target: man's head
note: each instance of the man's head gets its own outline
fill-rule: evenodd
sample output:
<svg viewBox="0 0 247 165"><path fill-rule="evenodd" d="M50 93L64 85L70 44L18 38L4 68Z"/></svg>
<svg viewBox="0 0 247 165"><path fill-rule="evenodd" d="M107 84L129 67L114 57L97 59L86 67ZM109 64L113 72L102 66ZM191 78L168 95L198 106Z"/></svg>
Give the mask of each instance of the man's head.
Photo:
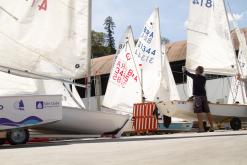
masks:
<svg viewBox="0 0 247 165"><path fill-rule="evenodd" d="M196 74L198 75L202 75L204 71L204 68L202 66L198 66L196 69Z"/></svg>

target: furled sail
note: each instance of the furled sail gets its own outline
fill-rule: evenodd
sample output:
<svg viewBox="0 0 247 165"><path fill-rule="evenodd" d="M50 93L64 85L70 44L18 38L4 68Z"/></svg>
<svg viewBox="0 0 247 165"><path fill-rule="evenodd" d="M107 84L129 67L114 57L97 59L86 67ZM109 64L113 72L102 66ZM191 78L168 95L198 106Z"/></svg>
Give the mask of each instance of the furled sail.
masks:
<svg viewBox="0 0 247 165"><path fill-rule="evenodd" d="M1 24L0 29L0 66L22 70L42 75L70 80L85 76L88 65L88 38L89 18L88 14L90 10L88 0L24 0L14 0L8 1L4 0L0 0L0 20Z"/></svg>
<svg viewBox="0 0 247 165"><path fill-rule="evenodd" d="M186 67L191 70L195 70L196 66L202 66L205 68L205 72L212 74L231 75L236 74L237 70L234 50L231 39L228 23L228 21L223 0L190 0L190 9L188 23L188 28L187 32L188 36L187 44L187 48Z"/></svg>
<svg viewBox="0 0 247 165"><path fill-rule="evenodd" d="M139 68L139 75L141 75L142 83L143 94L147 101L151 101L177 99L178 95L174 80L168 60L166 55L162 55L161 39L160 34L159 10L155 9L145 24L142 32L137 43L135 51L135 60L137 63L142 65L141 70Z"/></svg>
<svg viewBox="0 0 247 165"><path fill-rule="evenodd" d="M128 28L123 37L122 38L120 50L119 50L114 64L112 68L108 83L107 89L105 94L103 102L103 106L113 109L128 113L132 113L133 109L133 104L141 102L141 91L140 80L138 75L137 68L136 64L133 58L132 50L134 49L134 41L132 32L131 27L128 27Z"/></svg>
<svg viewBox="0 0 247 165"><path fill-rule="evenodd" d="M240 31L241 30L237 27L235 30L239 42L238 61L239 72L240 72L242 78L247 78L247 44L244 33ZM246 95L247 89L243 83L246 83L237 80L236 77L232 77L231 82L231 87L228 99L228 103L230 103L230 104L238 102L242 104L246 104L247 99Z"/></svg>
<svg viewBox="0 0 247 165"><path fill-rule="evenodd" d="M247 78L247 43L245 38L245 34L242 32L241 32L239 28L236 29L237 35L237 37L239 41L239 45L238 58L239 66L241 74L244 78Z"/></svg>

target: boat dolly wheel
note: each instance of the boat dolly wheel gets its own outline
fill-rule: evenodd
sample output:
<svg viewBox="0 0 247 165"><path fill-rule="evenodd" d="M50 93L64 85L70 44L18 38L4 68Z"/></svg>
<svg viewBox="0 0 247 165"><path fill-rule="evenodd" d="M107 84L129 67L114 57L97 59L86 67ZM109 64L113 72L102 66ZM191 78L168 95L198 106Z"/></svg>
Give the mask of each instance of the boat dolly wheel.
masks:
<svg viewBox="0 0 247 165"><path fill-rule="evenodd" d="M241 120L237 117L233 117L230 121L230 125L233 130L238 130L242 128Z"/></svg>
<svg viewBox="0 0 247 165"><path fill-rule="evenodd" d="M29 131L26 129L13 129L15 130L11 130L7 132L7 138L8 142L12 145L24 144L27 143L28 139L29 141Z"/></svg>

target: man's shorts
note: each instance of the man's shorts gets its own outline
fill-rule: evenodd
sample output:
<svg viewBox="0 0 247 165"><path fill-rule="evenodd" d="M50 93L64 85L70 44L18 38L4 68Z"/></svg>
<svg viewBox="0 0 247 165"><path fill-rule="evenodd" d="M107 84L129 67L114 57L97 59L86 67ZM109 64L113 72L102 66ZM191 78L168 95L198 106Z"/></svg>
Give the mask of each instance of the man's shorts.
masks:
<svg viewBox="0 0 247 165"><path fill-rule="evenodd" d="M194 99L193 107L194 109L194 113L210 113L210 111L207 98L206 96L195 96Z"/></svg>

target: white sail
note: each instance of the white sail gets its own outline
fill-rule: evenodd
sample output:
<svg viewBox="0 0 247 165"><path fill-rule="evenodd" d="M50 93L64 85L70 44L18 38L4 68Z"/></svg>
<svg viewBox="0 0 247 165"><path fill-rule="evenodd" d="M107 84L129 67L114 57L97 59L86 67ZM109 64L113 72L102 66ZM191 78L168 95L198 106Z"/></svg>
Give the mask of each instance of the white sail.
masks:
<svg viewBox="0 0 247 165"><path fill-rule="evenodd" d="M133 33L131 26L128 26L124 34L120 40L119 45L118 43L118 48L116 54L114 56L114 61L113 66L115 62L115 61L117 58L122 49L124 49L126 45L126 42L127 40L130 45L132 51L134 50L135 46L134 38Z"/></svg>
<svg viewBox="0 0 247 165"><path fill-rule="evenodd" d="M24 0L0 0L0 20L1 24L0 29L0 66L8 67L28 71L34 73L58 78L69 79L74 79L83 77L87 70L88 48L88 12L88 0L54 0L50 1L46 0L32 0L28 1Z"/></svg>
<svg viewBox="0 0 247 165"><path fill-rule="evenodd" d="M107 89L104 98L103 102L103 106L128 113L132 113L133 109L133 104L141 102L141 89L140 82L135 61L134 62L132 51L134 47L134 41L132 33L131 27L128 27L128 28L122 39L124 39L119 43L122 43L121 50L117 56L109 78Z"/></svg>
<svg viewBox="0 0 247 165"><path fill-rule="evenodd" d="M193 88L193 82L192 78L191 78L188 76L186 76L187 80L186 88L187 86L186 90L187 88L187 94L186 92L187 96L188 97L194 96L193 95L193 91L192 86Z"/></svg>
<svg viewBox="0 0 247 165"><path fill-rule="evenodd" d="M162 100L179 99L178 93L176 88L174 79L171 70L167 57L167 56L162 54L161 39L160 33L160 29L159 10L155 9L145 24L142 32L137 43L135 51L135 61L142 65L142 69L138 71L140 76L141 74L143 92L146 99L146 101L157 101Z"/></svg>
<svg viewBox="0 0 247 165"><path fill-rule="evenodd" d="M241 75L245 78L247 78L247 43L245 38L245 34L243 32L242 33L238 27L236 30L238 41L239 39L239 44L238 59Z"/></svg>
<svg viewBox="0 0 247 165"><path fill-rule="evenodd" d="M188 28L187 32L188 36L187 47L186 68L193 70L198 66L203 66L206 73L228 75L232 75L236 73L236 62L234 50L231 39L228 23L227 17L223 0L190 0L190 10L188 22Z"/></svg>
<svg viewBox="0 0 247 165"><path fill-rule="evenodd" d="M161 45L160 30L159 13L158 9L155 9L149 18L146 22L136 45L136 48L134 52L135 54L135 60L138 64L142 65L142 71L139 70L139 75L141 75L142 87L143 92L144 96L146 99L146 101L153 101L156 99L156 95L159 88L160 88L160 84L162 75L162 66Z"/></svg>
<svg viewBox="0 0 247 165"><path fill-rule="evenodd" d="M239 70L242 78L247 78L247 45L244 33L240 31L241 30L237 27L235 31L236 31L237 36L239 43L238 60L239 66ZM232 77L231 82L231 88L228 99L228 103L232 104L233 103L238 102L241 104L246 104L247 97L246 96L246 92L247 90L244 83L237 80L236 77Z"/></svg>
<svg viewBox="0 0 247 165"><path fill-rule="evenodd" d="M62 95L62 105L64 106L75 107L79 107L76 103L72 98L68 92L64 87L62 82L57 81L53 80L45 80L35 79L17 76L9 74L2 72L0 72L0 85L1 83L0 90L0 96L4 96L23 95Z"/></svg>
<svg viewBox="0 0 247 165"><path fill-rule="evenodd" d="M156 97L156 101L165 101L176 100L180 100L180 97L177 88L172 72L167 56L165 53L163 53L161 58L162 62L162 73L161 78L160 87L157 92ZM164 50L163 50L163 52L167 52ZM165 48L164 46L163 49Z"/></svg>

